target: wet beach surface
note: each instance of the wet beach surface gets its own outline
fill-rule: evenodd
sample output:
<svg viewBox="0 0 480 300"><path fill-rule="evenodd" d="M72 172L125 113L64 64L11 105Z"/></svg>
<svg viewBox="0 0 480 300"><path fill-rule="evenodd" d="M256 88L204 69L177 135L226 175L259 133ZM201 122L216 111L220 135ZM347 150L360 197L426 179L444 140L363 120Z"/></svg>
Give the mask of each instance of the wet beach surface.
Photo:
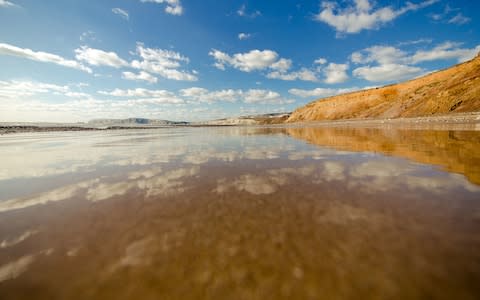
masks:
<svg viewBox="0 0 480 300"><path fill-rule="evenodd" d="M0 137L0 299L393 299L479 299L480 293L480 131L417 130L365 128L293 128L225 127L221 128L165 128L161 129L10 134Z"/></svg>

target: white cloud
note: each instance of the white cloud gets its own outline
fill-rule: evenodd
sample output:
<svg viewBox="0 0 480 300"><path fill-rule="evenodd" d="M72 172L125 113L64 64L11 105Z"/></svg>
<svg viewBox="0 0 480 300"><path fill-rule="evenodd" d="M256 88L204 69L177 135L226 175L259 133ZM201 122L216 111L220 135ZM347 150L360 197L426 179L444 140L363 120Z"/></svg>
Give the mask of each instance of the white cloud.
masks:
<svg viewBox="0 0 480 300"><path fill-rule="evenodd" d="M231 55L215 49L212 49L209 54L211 56L216 60L214 66L221 70L225 70L226 66L230 66L241 71L246 72L270 70L270 72L266 74L266 77L272 79L288 80L290 81L295 80L314 81L318 80L314 71L303 68L297 71L288 72L293 63L292 60L279 57L278 53L272 50L259 50L255 49L245 53L238 53Z"/></svg>
<svg viewBox="0 0 480 300"><path fill-rule="evenodd" d="M363 50L352 53L351 58L352 62L359 64L364 64L374 62L381 64L404 63L407 61L407 53L397 48L390 46L373 46Z"/></svg>
<svg viewBox="0 0 480 300"><path fill-rule="evenodd" d="M179 104L185 104L184 100L177 97L151 97L149 98L130 99L124 102L118 102L113 104L113 106L122 107L126 108L126 109L135 107L139 105L145 105L143 106L152 105L163 105L168 104L166 105Z"/></svg>
<svg viewBox="0 0 480 300"><path fill-rule="evenodd" d="M37 51L39 52L26 48L21 48L8 44L0 43L0 55L7 55L20 57L36 61L43 62L53 63L59 65L84 71L92 73L91 69L74 60L68 60L58 55L53 54L45 52Z"/></svg>
<svg viewBox="0 0 480 300"><path fill-rule="evenodd" d="M198 79L194 72L190 73L190 72L178 70L181 66L182 63L189 63L189 59L177 52L168 50L149 48L144 47L140 42L137 46L137 53L143 60L141 61L135 60L130 63L132 67L143 70L147 72L156 74L168 79L188 81L196 81Z"/></svg>
<svg viewBox="0 0 480 300"><path fill-rule="evenodd" d="M247 33L239 33L238 35L238 39L241 40L245 40L250 38L251 36L251 34Z"/></svg>
<svg viewBox="0 0 480 300"><path fill-rule="evenodd" d="M246 6L244 3L237 11L237 14L242 17L253 18L255 18L262 15L260 11L257 10L250 12L247 11Z"/></svg>
<svg viewBox="0 0 480 300"><path fill-rule="evenodd" d="M352 62L359 64L368 64L370 65L357 68L353 71L354 76L375 82L388 81L396 81L413 77L424 74L426 70L415 65L422 62L439 60L456 59L459 63L473 58L480 50L480 45L471 49L465 48L461 48L459 43L447 42L428 50L418 50L415 52L409 53L398 48L390 46L374 46L352 53L351 58ZM369 64L378 64L373 66Z"/></svg>
<svg viewBox="0 0 480 300"><path fill-rule="evenodd" d="M114 90L109 92L105 91L100 91L98 92L99 94L112 96L119 97L171 97L175 97L174 93L170 92L166 90L152 90L140 88L135 88L137 89L126 89L128 90L116 89Z"/></svg>
<svg viewBox="0 0 480 300"><path fill-rule="evenodd" d="M220 109L212 108L204 105L220 102L241 102L250 104L252 108L260 108L264 113L287 110L280 104L290 104L295 100L283 97L275 91L255 89L249 90L231 89L209 90L198 87L183 89L176 92L160 89L148 89L142 88L103 90L97 91L97 95L89 94L82 91L85 85L79 84L60 85L48 83L11 80L13 81L0 81L0 120L7 122L73 122L89 120L97 118L121 118L140 117L157 119L199 121L230 116L232 112L227 113ZM265 108L267 104L273 105L270 109Z"/></svg>
<svg viewBox="0 0 480 300"><path fill-rule="evenodd" d="M323 65L327 63L327 59L323 58L319 58L315 60L314 63L315 64Z"/></svg>
<svg viewBox="0 0 480 300"><path fill-rule="evenodd" d="M126 20L129 20L129 13L127 11L120 8L114 8L113 7L112 12L115 14Z"/></svg>
<svg viewBox="0 0 480 300"><path fill-rule="evenodd" d="M100 95L108 96L110 98L96 97L82 92L77 85L59 85L48 83L25 81L13 81L0 81L0 120L7 122L34 122L38 121L47 122L72 122L89 120L95 118L116 118L141 117L172 120L189 118L190 120L205 117L201 115L196 115L189 111L182 109L186 101L169 91L140 89L126 90L118 90L99 92Z"/></svg>
<svg viewBox="0 0 480 300"><path fill-rule="evenodd" d="M91 65L96 66L107 66L117 68L128 66L128 62L122 59L114 52L107 52L102 50L90 48L86 46L82 46L82 47L75 50L77 60L83 61Z"/></svg>
<svg viewBox="0 0 480 300"><path fill-rule="evenodd" d="M374 82L395 81L404 79L411 78L426 71L421 68L412 66L395 64L383 64L378 66L368 66L356 68L353 72L354 76L370 81Z"/></svg>
<svg viewBox="0 0 480 300"><path fill-rule="evenodd" d="M179 91L180 95L198 102L208 103L210 104L214 102L220 101L229 102L236 102L240 98L243 93L241 90L226 89L217 91L210 91L206 89L197 87L191 87L193 88L183 89Z"/></svg>
<svg viewBox="0 0 480 300"><path fill-rule="evenodd" d="M352 88L335 89L329 88L317 88L310 90L298 89L294 88L289 90L289 93L296 96L304 98L313 98L311 97L321 98L347 93L354 91L359 90L359 88L354 87Z"/></svg>
<svg viewBox="0 0 480 300"><path fill-rule="evenodd" d="M301 70L288 73L289 72L281 71L274 71L267 74L267 78L273 79L277 79L289 81L297 80L310 81L314 82L318 81L316 74L312 71L305 68L302 68Z"/></svg>
<svg viewBox="0 0 480 300"><path fill-rule="evenodd" d="M0 8L3 7L18 7L20 6L16 4L6 0L0 0Z"/></svg>
<svg viewBox="0 0 480 300"><path fill-rule="evenodd" d="M398 46L407 46L411 45L426 44L431 44L433 41L433 39L429 38L420 38L420 39L404 41L405 42L400 42L399 41Z"/></svg>
<svg viewBox="0 0 480 300"><path fill-rule="evenodd" d="M346 81L349 77L346 72L349 68L348 64L342 64L330 63L324 70L325 75L326 77L324 81L329 84L341 83Z"/></svg>
<svg viewBox="0 0 480 300"><path fill-rule="evenodd" d="M452 42L446 42L441 44L440 44L429 50L418 50L415 52L410 54L400 49L390 46L375 46L367 48L361 51L354 52L351 56L352 63L361 64L372 63L375 62L381 64L416 64L421 62L438 60L453 59L457 59L459 63L473 58L480 49L480 45L475 48L460 48L461 44Z"/></svg>
<svg viewBox="0 0 480 300"><path fill-rule="evenodd" d="M9 81L0 81L0 98L5 99L12 99L16 100L35 95L39 94L52 93L57 93L64 94L71 91L68 86L62 86L54 84L44 83L29 81L24 81L13 80Z"/></svg>
<svg viewBox="0 0 480 300"><path fill-rule="evenodd" d="M157 78L148 73L144 71L140 71L138 74L131 72L122 72L122 78L129 80L138 81L146 81L150 83L155 83L159 80Z"/></svg>
<svg viewBox="0 0 480 300"><path fill-rule="evenodd" d="M278 93L273 91L267 90L255 89L251 89L243 93L244 103L255 104L276 104L274 105L286 104L296 102L291 99L285 99Z"/></svg>
<svg viewBox="0 0 480 300"><path fill-rule="evenodd" d="M455 15L455 16L448 20L449 25L450 24L453 24L462 25L470 22L471 20L470 18L466 17L461 13L459 13Z"/></svg>
<svg viewBox="0 0 480 300"><path fill-rule="evenodd" d="M317 66L316 70L311 70L306 68L302 68L297 71L287 72L290 68L292 63L290 59L285 61L289 63L279 64L285 59L281 59L271 66L269 67L275 70L267 74L267 78L274 79L279 79L288 81L299 80L315 82L319 81L317 76L321 71L325 76L324 82L330 84L345 82L350 77L346 74L349 67L348 64L342 64L330 63L324 68L320 66ZM314 64L319 65L323 65L327 63L327 60L323 58L319 58L314 61Z"/></svg>
<svg viewBox="0 0 480 300"><path fill-rule="evenodd" d="M411 58L412 63L417 63L427 61L441 60L452 59L457 59L458 62L463 62L472 59L480 50L480 45L474 48L470 49L463 48L459 48L460 44L458 43L446 42L441 44L430 50L420 50L415 53Z"/></svg>
<svg viewBox="0 0 480 300"><path fill-rule="evenodd" d="M437 0L428 0L416 4L409 2L403 7L396 10L388 6L375 9L373 7L369 0L353 0L354 4L345 8L339 8L337 3L324 1L322 4L322 10L319 14L315 16L316 20L326 23L334 28L339 34L347 33L352 34L368 29L375 29L410 11L414 11L431 5L439 1Z"/></svg>
<svg viewBox="0 0 480 300"><path fill-rule="evenodd" d="M277 71L284 72L290 69L292 65L292 61L289 59L281 58L270 66L270 68Z"/></svg>
<svg viewBox="0 0 480 300"><path fill-rule="evenodd" d="M214 91L210 91L204 88L196 87L180 90L179 94L185 98L196 101L196 102L209 103L209 104L220 101L225 102L233 102L242 101L249 104L286 104L293 103L295 100L283 98L279 93L269 90L255 89L245 90L239 90L227 89Z"/></svg>
<svg viewBox="0 0 480 300"><path fill-rule="evenodd" d="M209 54L211 56L216 60L216 66L220 69L224 69L225 65L229 65L235 68L245 72L250 72L256 70L263 70L272 67L278 60L279 56L275 51L269 50L252 50L246 53L238 53L231 56L225 53L215 49L212 49Z"/></svg>
<svg viewBox="0 0 480 300"><path fill-rule="evenodd" d="M172 15L182 15L183 13L183 8L181 4L180 0L139 0L143 3L149 3L147 2L154 3L163 4L163 3L167 4L166 9L165 7L165 12Z"/></svg>
<svg viewBox="0 0 480 300"><path fill-rule="evenodd" d="M169 50L147 48L138 42L137 47L137 54L143 60L134 60L130 63L120 57L114 52L109 52L84 46L80 47L75 50L75 58L78 60L68 60L60 56L50 53L33 51L29 49L20 48L9 44L0 43L0 55L8 55L21 57L37 61L54 63L60 65L81 70L92 73L91 69L80 62L85 62L90 65L97 66L107 66L116 68L127 67L135 68L141 71L137 74L130 72L123 72L123 78L131 80L141 80L153 83L159 80L150 73L157 74L165 78L176 80L194 81L198 80L196 70L190 72L186 71L178 70L182 65L189 63L189 59L176 52ZM86 32L80 36L81 40L88 38L94 32Z"/></svg>
<svg viewBox="0 0 480 300"><path fill-rule="evenodd" d="M122 106L127 107L137 105L165 104L180 104L184 103L184 100L178 97L172 92L165 90L152 90L140 88L130 89L124 90L120 89L116 89L112 91L99 91L98 93L102 95L115 96L113 97L133 98L126 101L118 102L112 105L117 106Z"/></svg>

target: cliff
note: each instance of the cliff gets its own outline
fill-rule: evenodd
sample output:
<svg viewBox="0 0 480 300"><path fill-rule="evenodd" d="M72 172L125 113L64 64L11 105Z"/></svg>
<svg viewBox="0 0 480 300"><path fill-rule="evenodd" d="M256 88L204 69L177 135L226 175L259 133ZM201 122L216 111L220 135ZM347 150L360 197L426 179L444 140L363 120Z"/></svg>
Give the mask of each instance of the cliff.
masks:
<svg viewBox="0 0 480 300"><path fill-rule="evenodd" d="M477 57L469 61L444 70L432 73L420 78L397 84L320 99L294 111L286 122L292 122L349 119L382 118L417 117L448 114L452 113L480 111L480 54Z"/></svg>

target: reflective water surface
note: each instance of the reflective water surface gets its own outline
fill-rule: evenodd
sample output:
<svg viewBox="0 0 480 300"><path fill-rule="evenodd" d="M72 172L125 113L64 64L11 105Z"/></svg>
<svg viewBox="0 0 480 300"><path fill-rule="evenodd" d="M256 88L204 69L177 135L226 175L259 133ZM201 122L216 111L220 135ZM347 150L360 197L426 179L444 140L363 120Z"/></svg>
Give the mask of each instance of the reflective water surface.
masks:
<svg viewBox="0 0 480 300"><path fill-rule="evenodd" d="M396 130L337 128L230 128L170 128L147 130L16 134L0 136L0 299L480 299L480 132L467 131Z"/></svg>

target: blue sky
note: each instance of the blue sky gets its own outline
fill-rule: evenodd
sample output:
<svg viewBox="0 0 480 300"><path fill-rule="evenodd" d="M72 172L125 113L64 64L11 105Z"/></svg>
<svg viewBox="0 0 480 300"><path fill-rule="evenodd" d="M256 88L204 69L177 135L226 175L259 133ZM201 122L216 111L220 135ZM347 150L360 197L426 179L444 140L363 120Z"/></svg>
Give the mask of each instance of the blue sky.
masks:
<svg viewBox="0 0 480 300"><path fill-rule="evenodd" d="M280 1L146 0L85 1L73 0L29 1L25 0L0 0L0 121L38 121L75 122L98 118L115 118L138 117L193 121L260 113L290 111L315 99L350 91L406 80L468 60L480 51L479 21L475 12L480 11L480 1L414 0L408 1L353 0L331 1Z"/></svg>

